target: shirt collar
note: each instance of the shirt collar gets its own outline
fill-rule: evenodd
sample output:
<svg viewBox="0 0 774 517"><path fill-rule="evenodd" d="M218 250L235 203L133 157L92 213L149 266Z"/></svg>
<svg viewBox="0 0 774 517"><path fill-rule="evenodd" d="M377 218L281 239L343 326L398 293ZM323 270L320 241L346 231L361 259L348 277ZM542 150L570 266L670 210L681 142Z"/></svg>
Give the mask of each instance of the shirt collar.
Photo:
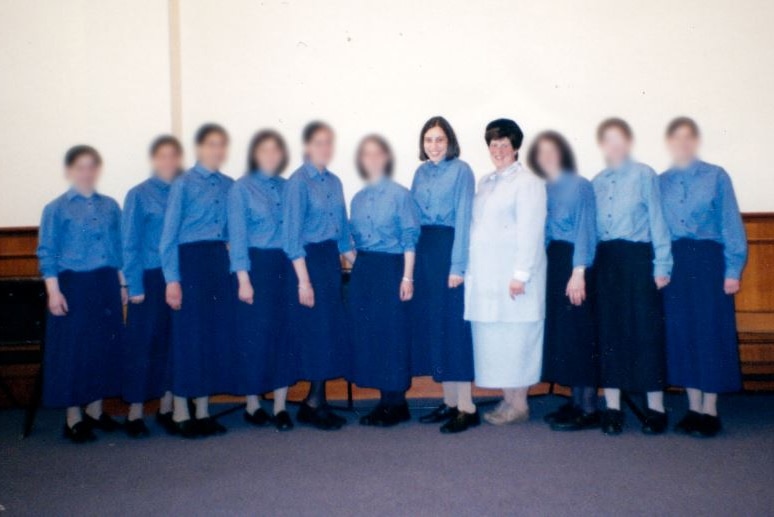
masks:
<svg viewBox="0 0 774 517"><path fill-rule="evenodd" d="M172 183L168 183L157 176L154 171L150 179L150 183L154 186L160 189L166 189L170 188L171 184Z"/></svg>
<svg viewBox="0 0 774 517"><path fill-rule="evenodd" d="M280 179L278 175L273 176L266 173L261 170L257 169L250 172L249 176L257 181L264 182L276 182Z"/></svg>
<svg viewBox="0 0 774 517"><path fill-rule="evenodd" d="M433 170L445 171L451 164L456 158L449 158L440 161L440 162L436 163L429 159L425 162L426 166Z"/></svg>
<svg viewBox="0 0 774 517"><path fill-rule="evenodd" d="M218 171L212 171L201 165L198 161L193 168L193 170L197 172L199 174L204 177L208 177L211 175L218 175Z"/></svg>
<svg viewBox="0 0 774 517"><path fill-rule="evenodd" d="M313 178L317 176L323 176L329 172L326 167L323 171L318 170L316 166L307 161L304 164L304 168L310 178Z"/></svg>
<svg viewBox="0 0 774 517"><path fill-rule="evenodd" d="M67 192L66 195L67 200L70 201L77 197L84 199L89 199L93 198L96 199L100 196L96 191L92 193L92 195L87 197L80 193L74 188L71 187Z"/></svg>
<svg viewBox="0 0 774 517"><path fill-rule="evenodd" d="M613 173L620 172L624 172L630 169L634 161L630 158L627 158L620 164L616 167L608 167L608 175Z"/></svg>
<svg viewBox="0 0 774 517"><path fill-rule="evenodd" d="M369 183L366 187L367 190L372 190L380 193L384 191L389 181L388 177L384 177L375 183Z"/></svg>
<svg viewBox="0 0 774 517"><path fill-rule="evenodd" d="M492 172L487 179L488 181L492 181L506 178L522 170L522 166L520 162L516 161L499 174L497 171Z"/></svg>
<svg viewBox="0 0 774 517"><path fill-rule="evenodd" d="M692 161L688 166L682 168L680 167L673 167L674 170L681 173L692 174L696 174L699 170L701 161L697 158Z"/></svg>

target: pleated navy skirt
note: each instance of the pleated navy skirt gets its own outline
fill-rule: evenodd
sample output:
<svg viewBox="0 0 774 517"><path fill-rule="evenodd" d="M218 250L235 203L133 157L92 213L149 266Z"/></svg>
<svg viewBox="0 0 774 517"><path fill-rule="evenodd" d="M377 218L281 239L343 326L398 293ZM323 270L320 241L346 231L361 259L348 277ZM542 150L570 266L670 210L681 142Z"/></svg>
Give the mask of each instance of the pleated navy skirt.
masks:
<svg viewBox="0 0 774 517"><path fill-rule="evenodd" d="M666 384L665 336L662 295L655 285L653 274L653 253L652 244L618 240L602 242L598 245L595 266L597 329L600 358L600 386L608 388L616 388L633 392L648 392L662 390Z"/></svg>
<svg viewBox="0 0 774 517"><path fill-rule="evenodd" d="M172 363L173 393L178 396L197 397L220 393L231 393L236 391L237 383L235 374L237 361L234 353L235 315L237 296L229 269L229 259L225 241L201 241L179 245L179 263L183 298L181 309L172 313Z"/></svg>
<svg viewBox="0 0 774 517"><path fill-rule="evenodd" d="M573 270L574 244L564 241L552 241L547 248L547 273L546 310L542 377L544 381L554 382L567 386L597 386L598 380L599 358L596 343L593 308L594 291L592 269L587 269L585 274L587 299L582 305L576 306L572 304L566 294L567 285Z"/></svg>
<svg viewBox="0 0 774 517"><path fill-rule="evenodd" d="M236 394L259 394L294 384L298 379L298 355L288 339L288 325L290 321L290 290L295 294L297 285L291 263L282 249L265 249L249 248L250 280L254 290L254 300L252 305L237 301L236 316L236 338L235 343L238 371L232 372L238 377L239 383Z"/></svg>
<svg viewBox="0 0 774 517"><path fill-rule="evenodd" d="M58 275L59 287L67 302L69 312L64 316L54 316L49 313L47 319L43 366L43 392L44 404L49 407L81 406L103 398L119 396L121 392L121 343L123 327L123 316L118 273L115 268L101 268L86 272L63 271Z"/></svg>
<svg viewBox="0 0 774 517"><path fill-rule="evenodd" d="M293 277L294 287L291 297L291 312L290 333L291 345L298 355L299 377L311 381L322 381L345 376L349 369L348 345L342 287L342 275L340 259L337 243L331 239L318 243L312 243L305 246L307 268L314 291L315 305L311 308L302 306L298 300L297 279Z"/></svg>
<svg viewBox="0 0 774 517"><path fill-rule="evenodd" d="M166 284L161 268L144 270L143 277L144 301L138 304L130 303L127 308L126 330L124 335L122 389L123 399L130 403L138 403L160 397L171 388L171 366L169 360L171 344L171 323L172 311L166 302L165 293Z"/></svg>
<svg viewBox="0 0 774 517"><path fill-rule="evenodd" d="M454 289L448 288L448 280L454 236L454 228L443 226L427 225L422 227L416 251L415 280L415 295L410 305L411 321L411 375L431 375L436 382L453 381L465 382L474 380L472 337L470 323L464 320L464 284Z"/></svg>
<svg viewBox="0 0 774 517"><path fill-rule="evenodd" d="M723 290L725 271L725 262L722 245L711 240L681 239L672 243L674 266L670 284L664 289L664 303L666 319L666 332L668 379L670 385L698 389L705 392L718 393L738 391L742 388L735 315L734 297L725 294Z"/></svg>
<svg viewBox="0 0 774 517"><path fill-rule="evenodd" d="M400 254L359 251L352 273L348 289L348 302L352 349L352 366L350 380L360 386L389 391L406 391L411 383L410 371L409 321L408 302L400 301L400 285L403 277L404 257Z"/></svg>

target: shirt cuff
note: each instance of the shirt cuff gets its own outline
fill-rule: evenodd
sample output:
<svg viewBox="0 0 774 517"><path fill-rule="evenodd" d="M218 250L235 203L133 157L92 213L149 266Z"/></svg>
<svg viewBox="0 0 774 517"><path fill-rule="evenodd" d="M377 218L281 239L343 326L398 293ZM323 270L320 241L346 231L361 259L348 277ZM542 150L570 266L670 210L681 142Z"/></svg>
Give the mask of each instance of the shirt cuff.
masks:
<svg viewBox="0 0 774 517"><path fill-rule="evenodd" d="M164 271L164 275L166 283L179 282L180 282L180 277L179 272L175 271L171 272Z"/></svg>
<svg viewBox="0 0 774 517"><path fill-rule="evenodd" d="M461 277L465 277L465 268L459 265L452 265L450 270L449 275L453 275Z"/></svg>
<svg viewBox="0 0 774 517"><path fill-rule="evenodd" d="M741 277L741 273L742 273L741 269L737 268L727 268L725 272L725 274L724 278L728 279L739 280Z"/></svg>
<svg viewBox="0 0 774 517"><path fill-rule="evenodd" d="M654 266L654 277L671 277L671 266L667 265L658 264Z"/></svg>
<svg viewBox="0 0 774 517"><path fill-rule="evenodd" d="M526 283L530 280L531 276L530 272L522 270L515 270L513 275L513 279Z"/></svg>

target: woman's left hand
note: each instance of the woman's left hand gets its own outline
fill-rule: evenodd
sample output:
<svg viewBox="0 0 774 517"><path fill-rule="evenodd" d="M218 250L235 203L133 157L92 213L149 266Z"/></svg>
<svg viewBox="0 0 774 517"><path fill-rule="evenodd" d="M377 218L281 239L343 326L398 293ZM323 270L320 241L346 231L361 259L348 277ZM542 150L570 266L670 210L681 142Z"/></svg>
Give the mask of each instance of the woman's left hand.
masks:
<svg viewBox="0 0 774 517"><path fill-rule="evenodd" d="M739 292L741 286L740 284L740 280L730 278L726 278L724 282L724 290L725 294L729 295L733 295Z"/></svg>
<svg viewBox="0 0 774 517"><path fill-rule="evenodd" d="M659 276L655 277L655 284L658 290L662 289L667 286L670 282L670 277L666 276Z"/></svg>
<svg viewBox="0 0 774 517"><path fill-rule="evenodd" d="M511 279L509 286L509 293L511 298L515 300L516 296L523 295L525 292L525 283L515 279Z"/></svg>
<svg viewBox="0 0 774 517"><path fill-rule="evenodd" d="M402 280L400 286L400 300L404 302L409 301L413 298L414 290L414 286L412 281L406 280Z"/></svg>
<svg viewBox="0 0 774 517"><path fill-rule="evenodd" d="M463 284L464 280L465 279L461 276L453 274L450 274L448 278L448 287L451 288L456 288Z"/></svg>
<svg viewBox="0 0 774 517"><path fill-rule="evenodd" d="M585 272L581 269L574 269L566 288L566 295L570 300L571 303L576 306L580 306L586 299L585 279Z"/></svg>

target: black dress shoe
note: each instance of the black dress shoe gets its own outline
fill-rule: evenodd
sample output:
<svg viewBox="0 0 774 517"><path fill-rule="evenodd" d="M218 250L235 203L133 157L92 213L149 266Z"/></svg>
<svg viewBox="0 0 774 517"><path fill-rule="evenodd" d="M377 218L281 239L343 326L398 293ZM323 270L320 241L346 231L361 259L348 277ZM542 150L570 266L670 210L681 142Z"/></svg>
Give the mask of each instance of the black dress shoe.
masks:
<svg viewBox="0 0 774 517"><path fill-rule="evenodd" d="M450 407L445 404L442 404L429 413L420 417L418 422L432 424L445 422L458 416L459 412L457 408Z"/></svg>
<svg viewBox="0 0 774 517"><path fill-rule="evenodd" d="M410 420L410 414L407 403L396 405L389 405L380 403L367 415L363 416L360 420L360 424L366 426L391 427L403 422Z"/></svg>
<svg viewBox="0 0 774 517"><path fill-rule="evenodd" d="M189 418L189 419L179 422L173 422L171 428L170 428L173 432L171 434L179 435L184 438L189 439L193 439L198 437L199 435L197 424L195 420Z"/></svg>
<svg viewBox="0 0 774 517"><path fill-rule="evenodd" d="M722 424L719 418L720 417L703 414L702 413L700 422L697 429L692 434L697 437L706 438L716 437L722 429Z"/></svg>
<svg viewBox="0 0 774 517"><path fill-rule="evenodd" d="M623 430L624 420L624 414L621 410L607 409L602 414L602 421L601 423L602 431L605 435L612 436L621 434Z"/></svg>
<svg viewBox="0 0 774 517"><path fill-rule="evenodd" d="M449 420L440 427L441 434L451 434L463 432L473 427L480 425L480 418L478 410L473 413L467 413L463 411L459 411L456 417Z"/></svg>
<svg viewBox="0 0 774 517"><path fill-rule="evenodd" d="M565 403L556 410L544 416L544 421L549 424L551 424L558 420L566 420L573 416L577 413L576 408L571 401Z"/></svg>
<svg viewBox="0 0 774 517"><path fill-rule="evenodd" d="M121 427L121 424L105 413L103 413L96 419L84 413L83 418L83 422L91 428L100 430L106 432L111 432L115 431Z"/></svg>
<svg viewBox="0 0 774 517"><path fill-rule="evenodd" d="M297 420L301 423L309 425L318 429L327 431L334 430L339 430L342 426L340 422L340 417L333 415L329 409L324 406L313 408L306 403L302 403L297 414Z"/></svg>
<svg viewBox="0 0 774 517"><path fill-rule="evenodd" d="M244 420L249 423L256 426L264 426L271 422L271 417L266 411L260 408L251 414L245 411L243 415Z"/></svg>
<svg viewBox="0 0 774 517"><path fill-rule="evenodd" d="M222 425L213 417L207 417L195 420L195 425L198 435L205 437L223 434L227 433L227 429Z"/></svg>
<svg viewBox="0 0 774 517"><path fill-rule="evenodd" d="M276 430L282 432L291 430L295 427L289 413L284 410L274 416L273 420Z"/></svg>
<svg viewBox="0 0 774 517"><path fill-rule="evenodd" d="M98 438L93 432L91 427L82 420L71 427L66 424L64 425L63 436L72 442L80 444L94 441Z"/></svg>
<svg viewBox="0 0 774 517"><path fill-rule="evenodd" d="M642 431L644 434L653 435L663 434L668 429L668 419L665 412L660 412L647 408L645 420L642 425Z"/></svg>
<svg viewBox="0 0 774 517"><path fill-rule="evenodd" d="M702 420L702 415L697 412L689 410L681 420L676 425L674 429L676 433L685 434L691 434L698 430Z"/></svg>
<svg viewBox="0 0 774 517"><path fill-rule="evenodd" d="M172 416L172 412L163 413L159 412L156 416L156 420L157 424L161 426L167 434L174 435L178 433L178 430L173 420Z"/></svg>
<svg viewBox="0 0 774 517"><path fill-rule="evenodd" d="M326 404L323 408L329 413L329 417L334 423L340 427L344 426L348 423L346 419L339 415Z"/></svg>
<svg viewBox="0 0 774 517"><path fill-rule="evenodd" d="M124 428L128 436L134 438L146 437L150 435L149 430L141 417L140 419L128 420L124 423Z"/></svg>
<svg viewBox="0 0 774 517"><path fill-rule="evenodd" d="M601 413L598 411L594 411L590 413L585 413L581 411L577 411L573 416L569 416L565 418L558 419L551 423L550 428L555 431L577 431L598 428L602 425L602 420Z"/></svg>

